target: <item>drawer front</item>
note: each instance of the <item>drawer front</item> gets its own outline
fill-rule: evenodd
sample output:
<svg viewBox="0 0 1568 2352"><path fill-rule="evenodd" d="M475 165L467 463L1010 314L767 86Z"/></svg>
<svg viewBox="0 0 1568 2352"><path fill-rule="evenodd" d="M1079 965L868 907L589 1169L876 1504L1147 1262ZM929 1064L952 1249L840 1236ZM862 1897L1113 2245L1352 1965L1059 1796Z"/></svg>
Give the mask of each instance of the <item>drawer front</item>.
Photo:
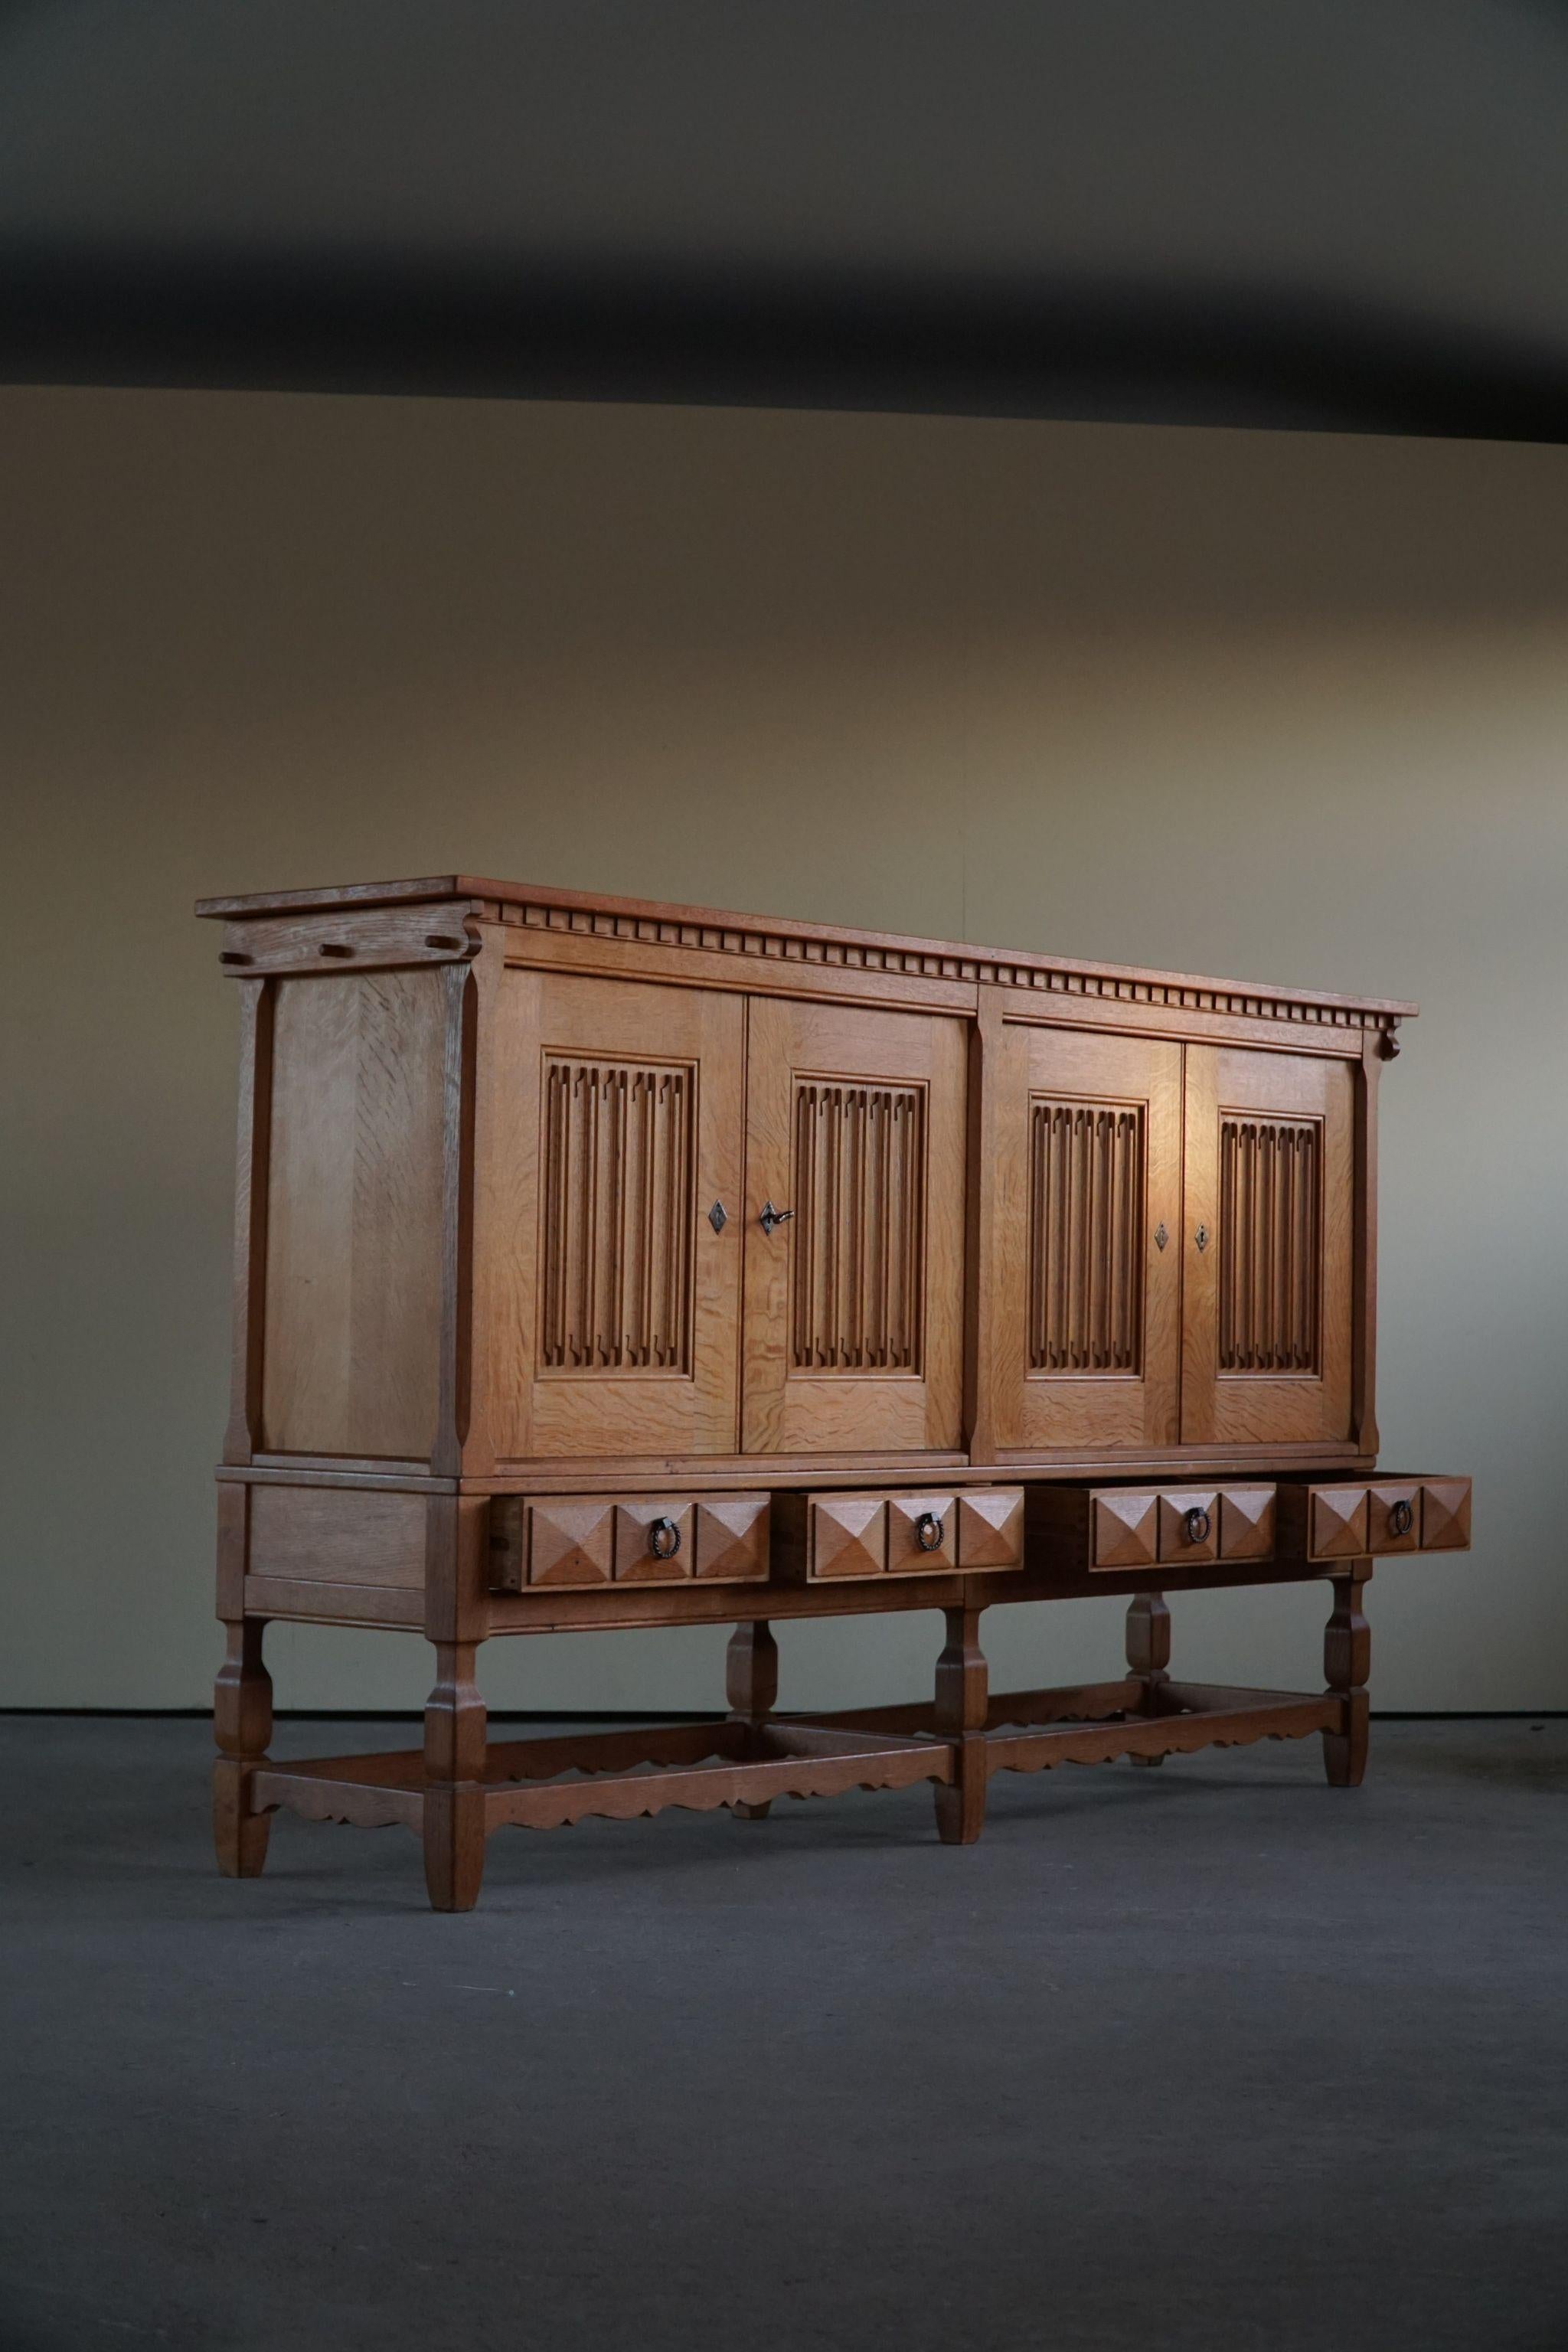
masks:
<svg viewBox="0 0 1568 2352"><path fill-rule="evenodd" d="M1118 1488L1095 1491L1089 1498L1088 1564L1091 1570L1123 1571L1154 1566L1198 1568L1215 1562L1271 1559L1275 1549L1275 1488L1272 1485L1250 1484L1216 1487L1182 1486L1147 1489Z"/></svg>
<svg viewBox="0 0 1568 2352"><path fill-rule="evenodd" d="M1306 1555L1313 1563L1469 1548L1471 1486L1468 1478L1415 1477L1313 1485L1302 1490L1302 1502L1292 1504L1293 1522L1299 1532L1304 1528Z"/></svg>
<svg viewBox="0 0 1568 2352"><path fill-rule="evenodd" d="M770 1497L764 1494L720 1495L705 1497L688 1495L498 1497L492 1507L491 1584L497 1590L603 1586L614 1583L671 1586L695 1580L721 1583L764 1582L769 1573Z"/></svg>
<svg viewBox="0 0 1568 2352"><path fill-rule="evenodd" d="M902 1577L1016 1570L1023 1566L1024 1501L1023 1489L980 1489L966 1493L910 1491L812 1496L808 1500L807 1578L813 1582L881 1575Z"/></svg>

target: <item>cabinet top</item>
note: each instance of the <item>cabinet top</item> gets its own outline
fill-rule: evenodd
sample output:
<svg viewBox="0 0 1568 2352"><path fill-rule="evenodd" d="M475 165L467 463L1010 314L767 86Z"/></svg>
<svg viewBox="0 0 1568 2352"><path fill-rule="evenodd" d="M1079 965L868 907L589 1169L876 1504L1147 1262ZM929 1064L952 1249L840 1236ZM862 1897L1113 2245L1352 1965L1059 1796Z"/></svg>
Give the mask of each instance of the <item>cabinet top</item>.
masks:
<svg viewBox="0 0 1568 2352"><path fill-rule="evenodd" d="M655 945L985 984L1051 990L1260 1018L1389 1030L1419 1010L1411 1003L1270 985L902 935L458 875L200 898L196 915L242 924L248 919L460 902L465 917L526 928L647 942Z"/></svg>

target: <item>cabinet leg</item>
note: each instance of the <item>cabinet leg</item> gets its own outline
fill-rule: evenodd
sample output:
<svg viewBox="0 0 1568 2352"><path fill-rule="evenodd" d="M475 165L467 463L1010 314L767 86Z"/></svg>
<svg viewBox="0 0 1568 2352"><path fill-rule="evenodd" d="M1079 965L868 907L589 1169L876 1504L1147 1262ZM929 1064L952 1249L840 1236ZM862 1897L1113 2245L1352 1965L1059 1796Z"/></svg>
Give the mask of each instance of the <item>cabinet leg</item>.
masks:
<svg viewBox="0 0 1568 2352"><path fill-rule="evenodd" d="M953 1784L934 1790L940 1840L949 1844L968 1844L977 1841L984 1824L991 1754L984 1735L988 1707L988 1670L978 1637L980 1610L959 1606L945 1610L946 1643L937 1663L933 1727L938 1736L953 1744L956 1777Z"/></svg>
<svg viewBox="0 0 1568 2352"><path fill-rule="evenodd" d="M1368 1751L1369 1718L1370 1626L1361 1606L1363 1587L1373 1572L1370 1559L1354 1562L1349 1572L1332 1578L1333 1607L1327 1624L1324 1647L1325 1677L1329 1689L1342 1696L1342 1728L1322 1734L1326 1776L1331 1786L1358 1787L1363 1779Z"/></svg>
<svg viewBox="0 0 1568 2352"><path fill-rule="evenodd" d="M437 1677L426 1704L424 1748L426 1782L423 1811L423 1846L427 1889L432 1907L439 1911L464 1911L473 1908L479 1895L485 1856L484 1780L488 1713L474 1678L475 1643L437 1643Z"/></svg>
<svg viewBox="0 0 1568 2352"><path fill-rule="evenodd" d="M748 1726L747 1756L761 1755L760 1732L776 1703L779 1668L776 1641L768 1622L759 1620L736 1626L726 1653L726 1694L732 1721ZM734 1817L744 1820L766 1819L771 1804L767 1803L737 1803L730 1808Z"/></svg>
<svg viewBox="0 0 1568 2352"><path fill-rule="evenodd" d="M270 1814L251 1814L247 1809L249 1780L256 1765L265 1759L272 1730L272 1685L262 1658L264 1619L246 1619L226 1624L226 1656L214 1685L214 1727L218 1751L213 1779L215 1845L220 1871L232 1877L258 1877L264 1867L269 1838Z"/></svg>
<svg viewBox="0 0 1568 2352"><path fill-rule="evenodd" d="M1170 1610L1162 1593L1151 1592L1135 1595L1129 1607L1126 1622L1126 1659L1129 1671L1142 1683L1140 1713L1147 1717L1158 1714L1160 1688L1165 1683L1171 1654ZM1149 1767L1161 1765L1166 1760L1163 1755L1133 1756L1130 1760L1136 1765Z"/></svg>

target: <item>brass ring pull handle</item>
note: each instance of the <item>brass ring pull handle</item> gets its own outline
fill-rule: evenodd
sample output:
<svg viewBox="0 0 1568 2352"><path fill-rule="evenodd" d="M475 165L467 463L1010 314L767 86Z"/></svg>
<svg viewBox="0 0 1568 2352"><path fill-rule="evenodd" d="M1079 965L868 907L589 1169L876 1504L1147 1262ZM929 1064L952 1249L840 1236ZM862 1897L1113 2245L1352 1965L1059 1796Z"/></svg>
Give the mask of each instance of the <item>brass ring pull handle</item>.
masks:
<svg viewBox="0 0 1568 2352"><path fill-rule="evenodd" d="M930 1511L921 1514L916 1522L915 1533L921 1551L931 1552L940 1548L943 1536L942 1519Z"/></svg>
<svg viewBox="0 0 1568 2352"><path fill-rule="evenodd" d="M769 1198L761 1213L759 1221L765 1234L770 1235L776 1227L792 1219L795 1213L792 1209L776 1210Z"/></svg>
<svg viewBox="0 0 1568 2352"><path fill-rule="evenodd" d="M1187 1511L1184 1517L1184 1528L1188 1542L1195 1546L1205 1543L1210 1537L1212 1522L1210 1513L1201 1507L1194 1507Z"/></svg>
<svg viewBox="0 0 1568 2352"><path fill-rule="evenodd" d="M680 1529L674 1520L667 1517L660 1517L651 1523L648 1529L648 1546L653 1556L661 1559L672 1559L679 1552L681 1539Z"/></svg>
<svg viewBox="0 0 1568 2352"><path fill-rule="evenodd" d="M1403 1538L1410 1533L1414 1525L1414 1510L1407 1499L1399 1499L1392 1505L1389 1514L1390 1531L1397 1538Z"/></svg>

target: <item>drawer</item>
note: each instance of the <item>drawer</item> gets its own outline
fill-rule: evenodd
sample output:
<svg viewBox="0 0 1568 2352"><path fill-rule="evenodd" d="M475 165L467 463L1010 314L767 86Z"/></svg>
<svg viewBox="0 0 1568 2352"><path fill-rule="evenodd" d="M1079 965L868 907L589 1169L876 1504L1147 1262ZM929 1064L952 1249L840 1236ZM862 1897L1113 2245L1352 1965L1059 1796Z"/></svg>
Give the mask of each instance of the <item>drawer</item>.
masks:
<svg viewBox="0 0 1568 2352"><path fill-rule="evenodd" d="M670 1586L696 1580L720 1583L764 1581L769 1572L769 1496L764 1494L499 1497L491 1504L491 1588L498 1591L626 1584Z"/></svg>
<svg viewBox="0 0 1568 2352"><path fill-rule="evenodd" d="M1023 1566L1024 1498L1022 1488L963 1491L905 1491L780 1496L776 1500L780 1559L784 1572L813 1583L883 1576L907 1577L1015 1570Z"/></svg>
<svg viewBox="0 0 1568 2352"><path fill-rule="evenodd" d="M1314 1563L1469 1548L1471 1483L1468 1478L1408 1476L1284 1486L1279 1494L1283 1548L1288 1557L1302 1557Z"/></svg>
<svg viewBox="0 0 1568 2352"><path fill-rule="evenodd" d="M1069 1574L1124 1572L1159 1567L1177 1569L1273 1559L1276 1540L1275 1488L1271 1483L1248 1482L1220 1486L1181 1485L1094 1488L1055 1485L1029 1490L1029 1523L1039 1531L1042 1551L1035 1565Z"/></svg>

